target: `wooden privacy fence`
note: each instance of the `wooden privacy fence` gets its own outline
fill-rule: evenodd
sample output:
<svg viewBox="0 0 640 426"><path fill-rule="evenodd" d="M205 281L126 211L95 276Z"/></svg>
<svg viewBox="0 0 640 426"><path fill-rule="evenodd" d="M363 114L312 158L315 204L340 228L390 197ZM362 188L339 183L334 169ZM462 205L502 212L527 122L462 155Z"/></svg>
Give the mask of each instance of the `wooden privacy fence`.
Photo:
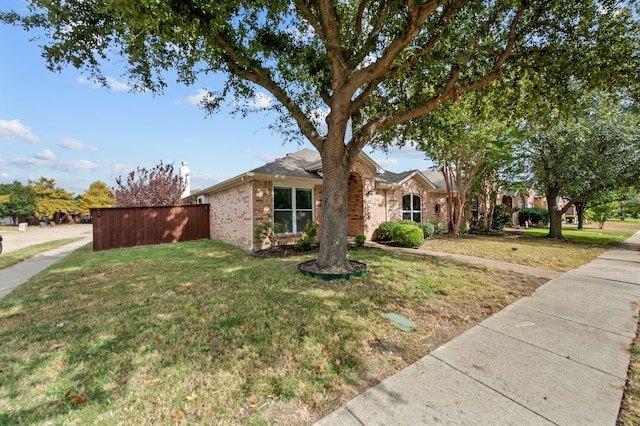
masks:
<svg viewBox="0 0 640 426"><path fill-rule="evenodd" d="M209 238L210 228L209 204L199 204L197 205L157 207L107 208L91 209L91 213L93 225L93 250L98 251L116 248L178 242Z"/></svg>

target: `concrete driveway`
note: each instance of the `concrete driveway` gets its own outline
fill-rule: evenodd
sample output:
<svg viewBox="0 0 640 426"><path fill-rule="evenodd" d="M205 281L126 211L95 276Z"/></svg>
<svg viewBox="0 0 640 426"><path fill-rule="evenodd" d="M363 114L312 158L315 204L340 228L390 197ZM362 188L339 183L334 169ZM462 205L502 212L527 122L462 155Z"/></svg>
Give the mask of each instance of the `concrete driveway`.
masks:
<svg viewBox="0 0 640 426"><path fill-rule="evenodd" d="M69 238L92 237L92 225L82 224L75 224L71 225L59 225L52 227L28 227L26 232L20 232L2 233L3 241L3 254L45 242Z"/></svg>

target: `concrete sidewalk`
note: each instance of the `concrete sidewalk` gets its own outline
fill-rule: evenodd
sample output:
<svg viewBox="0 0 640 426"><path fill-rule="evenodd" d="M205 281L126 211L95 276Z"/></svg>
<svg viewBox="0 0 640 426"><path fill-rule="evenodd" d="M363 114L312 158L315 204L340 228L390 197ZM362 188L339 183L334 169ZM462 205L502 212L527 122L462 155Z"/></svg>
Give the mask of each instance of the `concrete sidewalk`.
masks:
<svg viewBox="0 0 640 426"><path fill-rule="evenodd" d="M539 288L531 297L523 298L437 349L417 362L359 396L317 423L321 426L336 425L429 425L436 424L459 425L615 425L625 385L632 341L636 334L640 304L640 231L627 240L627 249L609 250L590 263L558 276Z"/></svg>
<svg viewBox="0 0 640 426"><path fill-rule="evenodd" d="M10 293L14 288L30 279L33 276L70 254L77 249L92 242L92 235L85 235L83 238L63 246L44 252L6 269L0 270L0 298Z"/></svg>

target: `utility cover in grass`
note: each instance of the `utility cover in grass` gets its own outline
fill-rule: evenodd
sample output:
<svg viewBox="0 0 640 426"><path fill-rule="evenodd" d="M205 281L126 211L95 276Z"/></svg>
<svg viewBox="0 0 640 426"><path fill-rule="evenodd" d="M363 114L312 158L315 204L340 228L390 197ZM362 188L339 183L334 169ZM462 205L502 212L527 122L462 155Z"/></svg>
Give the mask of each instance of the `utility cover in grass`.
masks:
<svg viewBox="0 0 640 426"><path fill-rule="evenodd" d="M383 319L391 320L392 324L403 331L411 331L417 327L415 322L399 314L395 313L387 313L383 315Z"/></svg>

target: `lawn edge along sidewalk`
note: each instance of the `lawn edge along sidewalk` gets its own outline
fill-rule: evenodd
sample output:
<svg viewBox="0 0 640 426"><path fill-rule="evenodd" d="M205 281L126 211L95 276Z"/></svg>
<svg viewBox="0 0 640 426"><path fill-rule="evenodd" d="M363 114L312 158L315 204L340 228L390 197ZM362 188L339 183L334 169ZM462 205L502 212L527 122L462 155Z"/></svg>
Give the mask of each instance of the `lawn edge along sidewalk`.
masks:
<svg viewBox="0 0 640 426"><path fill-rule="evenodd" d="M615 425L625 385L632 343L636 333L640 303L640 231L625 241L625 246L607 251L591 262L557 276L539 288L532 296L521 299L435 350L420 360L357 397L318 422L318 426L336 425L495 424L544 424L581 425L586 424Z"/></svg>

